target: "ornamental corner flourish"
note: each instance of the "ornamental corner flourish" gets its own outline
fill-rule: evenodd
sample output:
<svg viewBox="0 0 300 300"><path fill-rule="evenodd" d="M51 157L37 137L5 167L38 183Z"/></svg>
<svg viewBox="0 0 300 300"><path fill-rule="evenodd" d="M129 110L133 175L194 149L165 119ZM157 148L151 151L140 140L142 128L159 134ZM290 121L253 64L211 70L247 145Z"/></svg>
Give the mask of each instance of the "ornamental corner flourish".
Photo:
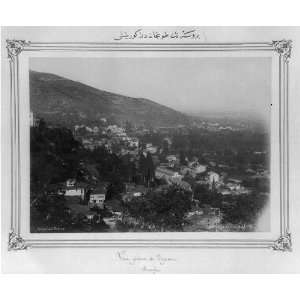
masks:
<svg viewBox="0 0 300 300"><path fill-rule="evenodd" d="M13 40L7 39L6 42L7 45L6 46L8 53L8 58L10 58L12 60L22 52L25 46L29 46L30 44L30 42L25 40Z"/></svg>
<svg viewBox="0 0 300 300"><path fill-rule="evenodd" d="M286 234L282 236L274 242L273 246L271 247L273 250L284 251L284 252L287 251L291 252L292 250L292 246L291 233L287 232Z"/></svg>
<svg viewBox="0 0 300 300"><path fill-rule="evenodd" d="M284 57L285 62L288 62L291 57L292 44L292 40L287 40L283 39L285 40L273 41L272 40L272 44L276 52L277 52Z"/></svg>
<svg viewBox="0 0 300 300"><path fill-rule="evenodd" d="M14 250L24 250L28 249L28 246L23 238L21 237L12 230L11 231L9 234L8 249L9 251Z"/></svg>

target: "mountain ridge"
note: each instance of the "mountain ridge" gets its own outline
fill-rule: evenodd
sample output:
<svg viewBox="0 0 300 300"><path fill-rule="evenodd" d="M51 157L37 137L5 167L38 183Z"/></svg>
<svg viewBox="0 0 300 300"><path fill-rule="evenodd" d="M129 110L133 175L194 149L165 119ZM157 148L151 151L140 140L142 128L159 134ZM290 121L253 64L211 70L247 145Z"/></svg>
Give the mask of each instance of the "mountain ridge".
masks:
<svg viewBox="0 0 300 300"><path fill-rule="evenodd" d="M96 123L102 118L106 118L120 124L129 121L137 125L148 125L153 127L166 126L175 126L180 124L184 125L189 123L189 116L149 99L130 97L98 89L91 86L50 73L44 73L30 70L30 107L34 114L50 123L72 126L82 123Z"/></svg>

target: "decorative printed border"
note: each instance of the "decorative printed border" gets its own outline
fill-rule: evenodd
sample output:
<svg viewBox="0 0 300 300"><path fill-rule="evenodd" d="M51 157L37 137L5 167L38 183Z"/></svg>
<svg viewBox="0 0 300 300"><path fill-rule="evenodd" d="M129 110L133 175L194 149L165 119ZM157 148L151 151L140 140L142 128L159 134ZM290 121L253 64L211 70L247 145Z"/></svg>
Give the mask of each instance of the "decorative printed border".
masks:
<svg viewBox="0 0 300 300"><path fill-rule="evenodd" d="M291 55L292 41L288 40L273 41L268 43L157 43L52 43L35 43L23 40L7 40L7 48L10 65L10 84L11 138L12 152L11 165L12 172L11 185L12 198L11 203L11 230L9 234L8 250L22 250L34 247L50 248L55 247L172 247L229 248L266 248L283 251L292 251L291 235L289 227L289 211L288 168L289 164L288 141L288 68ZM244 239L236 239L232 240L224 239L214 239L184 240L172 239L156 240L152 239L118 240L102 239L88 240L84 239L80 240L46 239L32 239L24 240L20 235L20 196L20 142L19 131L20 127L19 116L19 55L24 51L81 51L85 52L100 51L196 51L227 51L231 52L240 51L275 51L279 58L279 91L280 113L279 119L280 125L280 233L278 240Z"/></svg>

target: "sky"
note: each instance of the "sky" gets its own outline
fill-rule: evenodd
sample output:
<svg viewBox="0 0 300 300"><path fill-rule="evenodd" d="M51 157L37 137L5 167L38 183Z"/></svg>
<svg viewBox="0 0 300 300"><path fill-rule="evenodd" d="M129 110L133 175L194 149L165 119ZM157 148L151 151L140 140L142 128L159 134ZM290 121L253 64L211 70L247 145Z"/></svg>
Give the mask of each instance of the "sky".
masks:
<svg viewBox="0 0 300 300"><path fill-rule="evenodd" d="M270 117L271 89L271 59L266 57L221 57L215 58L191 57L187 58L161 57L117 57L113 58L30 58L30 69L37 71L51 73L89 85L99 89L132 97L146 98L183 112L202 115L230 115L238 117L251 116L259 120L269 121Z"/></svg>

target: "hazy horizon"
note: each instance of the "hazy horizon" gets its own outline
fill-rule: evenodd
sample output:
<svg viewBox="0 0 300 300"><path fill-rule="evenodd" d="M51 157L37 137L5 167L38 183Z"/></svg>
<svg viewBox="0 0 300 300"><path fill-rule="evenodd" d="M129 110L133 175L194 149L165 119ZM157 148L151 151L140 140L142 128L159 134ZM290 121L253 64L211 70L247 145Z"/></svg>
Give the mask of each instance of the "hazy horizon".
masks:
<svg viewBox="0 0 300 300"><path fill-rule="evenodd" d="M203 116L205 114L216 116L249 117L267 124L270 119L271 87L271 58L254 57L216 58L156 58L150 57L140 58L113 58L30 58L30 69L34 71L50 73L91 86L98 89L135 98L145 98L187 114Z"/></svg>

